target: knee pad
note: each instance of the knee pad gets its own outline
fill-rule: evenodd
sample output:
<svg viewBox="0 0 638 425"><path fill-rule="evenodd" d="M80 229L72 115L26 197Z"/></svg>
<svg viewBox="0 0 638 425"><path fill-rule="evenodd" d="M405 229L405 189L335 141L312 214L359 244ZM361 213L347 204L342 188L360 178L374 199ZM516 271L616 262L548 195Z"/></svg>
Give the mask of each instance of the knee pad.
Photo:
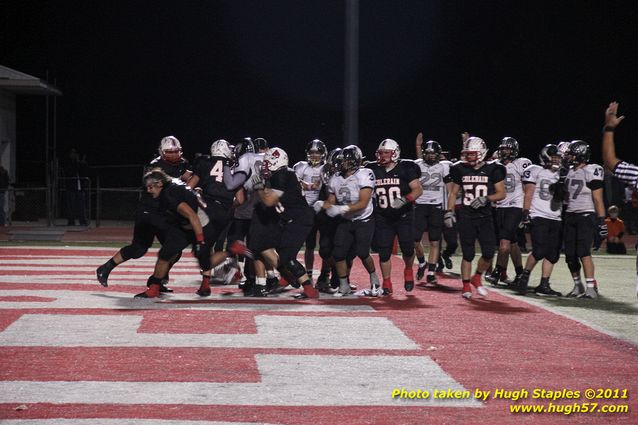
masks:
<svg viewBox="0 0 638 425"><path fill-rule="evenodd" d="M540 261L545 258L546 258L546 255L543 249L539 247L533 247L531 255L538 261Z"/></svg>
<svg viewBox="0 0 638 425"><path fill-rule="evenodd" d="M132 244L121 248L120 253L124 261L131 259L135 259L143 257L147 253L148 248L141 245L136 244Z"/></svg>
<svg viewBox="0 0 638 425"><path fill-rule="evenodd" d="M591 251L589 247L580 245L582 246L578 246L576 250L576 256L579 258L586 257L591 255Z"/></svg>
<svg viewBox="0 0 638 425"><path fill-rule="evenodd" d="M180 260L182 253L183 252L179 252L174 258L175 259L171 260L171 267Z"/></svg>
<svg viewBox="0 0 638 425"><path fill-rule="evenodd" d="M332 246L330 245L324 244L320 244L319 255L323 260L329 260L332 255Z"/></svg>
<svg viewBox="0 0 638 425"><path fill-rule="evenodd" d="M294 259L290 260L284 264L283 264L285 268L289 269L288 270L296 280L302 276L306 273L306 269L303 266L298 260Z"/></svg>
<svg viewBox="0 0 638 425"><path fill-rule="evenodd" d="M474 245L470 245L466 246L462 246L462 254L463 260L470 262L474 260L475 254L475 249Z"/></svg>
<svg viewBox="0 0 638 425"><path fill-rule="evenodd" d="M550 263L555 264L558 262L560 256L560 252L555 252L557 253L551 253L546 256L545 259L547 259Z"/></svg>
<svg viewBox="0 0 638 425"><path fill-rule="evenodd" d="M386 262L390 260L392 251L391 252L391 247L387 247L382 248L378 248L378 254L381 262Z"/></svg>

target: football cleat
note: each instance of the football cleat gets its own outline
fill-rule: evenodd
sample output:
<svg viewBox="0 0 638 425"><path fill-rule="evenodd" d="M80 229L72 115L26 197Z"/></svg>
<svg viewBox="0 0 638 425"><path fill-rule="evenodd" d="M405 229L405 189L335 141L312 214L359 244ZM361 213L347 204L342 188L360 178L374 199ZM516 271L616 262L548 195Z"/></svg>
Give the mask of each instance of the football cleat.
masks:
<svg viewBox="0 0 638 425"><path fill-rule="evenodd" d="M523 272L515 279L516 283L516 288L517 292L521 295L525 295L527 292L530 275L529 273L525 272Z"/></svg>
<svg viewBox="0 0 638 425"><path fill-rule="evenodd" d="M424 275L428 265L427 263L422 263L424 264L419 264L417 270L416 279L419 280L423 279Z"/></svg>
<svg viewBox="0 0 638 425"><path fill-rule="evenodd" d="M197 295L201 297L207 297L211 295L211 291L210 287L208 288L204 288L200 287L196 292Z"/></svg>
<svg viewBox="0 0 638 425"><path fill-rule="evenodd" d="M481 275L477 274L473 275L470 282L472 286L474 286L479 295L484 297L488 295L488 292L486 288L482 285L481 280Z"/></svg>
<svg viewBox="0 0 638 425"><path fill-rule="evenodd" d="M316 285L316 289L320 292L329 294L333 294L338 291L337 290L337 289L331 287L329 282L327 281L318 281Z"/></svg>
<svg viewBox="0 0 638 425"><path fill-rule="evenodd" d="M303 285L303 294L308 298L315 299L319 298L319 294L312 284L305 284L307 285Z"/></svg>
<svg viewBox="0 0 638 425"><path fill-rule="evenodd" d="M107 271L106 265L101 265L103 266L98 267L96 271L97 279L99 282L103 287L108 287L108 283L109 271Z"/></svg>
<svg viewBox="0 0 638 425"><path fill-rule="evenodd" d="M534 289L535 294L539 295L543 295L561 297L562 295L563 294L559 292L552 289L549 284L545 284L545 285L541 284L535 288Z"/></svg>
<svg viewBox="0 0 638 425"><path fill-rule="evenodd" d="M445 268L450 269L454 268L453 267L453 263L451 257L447 253L443 252L441 255L441 257L445 265Z"/></svg>
<svg viewBox="0 0 638 425"><path fill-rule="evenodd" d="M574 284L574 286L572 290L567 294L567 297L577 297L581 296L585 294L585 288L583 284L582 283L580 284Z"/></svg>
<svg viewBox="0 0 638 425"><path fill-rule="evenodd" d="M463 284L462 297L466 299L471 299L472 295L472 292L471 287L469 283L465 283Z"/></svg>
<svg viewBox="0 0 638 425"><path fill-rule="evenodd" d="M253 288L251 296L254 297L267 297L268 293L267 286L265 285L257 285L257 284L253 286Z"/></svg>
<svg viewBox="0 0 638 425"><path fill-rule="evenodd" d="M496 270L494 270L490 273L485 275L485 280L494 286L498 286L498 284L500 277L500 273Z"/></svg>
<svg viewBox="0 0 638 425"><path fill-rule="evenodd" d="M268 291L272 291L274 289L280 287L279 280L277 277L273 276L274 277L267 277L266 280L266 288Z"/></svg>
<svg viewBox="0 0 638 425"><path fill-rule="evenodd" d="M392 282L384 282L382 286L383 295L390 295L393 293Z"/></svg>
<svg viewBox="0 0 638 425"><path fill-rule="evenodd" d="M333 295L339 297L351 294L352 291L349 284L347 282L345 283L340 283L339 289L338 292L333 293Z"/></svg>
<svg viewBox="0 0 638 425"><path fill-rule="evenodd" d="M407 292L409 292L413 290L414 286L414 279L412 267L408 269L404 269L404 287Z"/></svg>
<svg viewBox="0 0 638 425"><path fill-rule="evenodd" d="M427 283L436 285L438 282L437 278L435 274L429 274L426 279Z"/></svg>
<svg viewBox="0 0 638 425"><path fill-rule="evenodd" d="M585 291L585 293L580 296L582 298L595 299L599 298L598 297L597 285L593 284L595 285L588 285Z"/></svg>

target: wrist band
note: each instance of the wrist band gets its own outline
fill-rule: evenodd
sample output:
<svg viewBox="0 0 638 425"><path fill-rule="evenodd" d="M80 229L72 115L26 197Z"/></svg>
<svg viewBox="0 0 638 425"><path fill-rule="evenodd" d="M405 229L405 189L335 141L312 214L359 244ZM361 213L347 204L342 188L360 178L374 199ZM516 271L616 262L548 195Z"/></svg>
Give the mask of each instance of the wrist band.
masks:
<svg viewBox="0 0 638 425"><path fill-rule="evenodd" d="M204 241L204 235L202 234L197 234L195 237L196 241L199 243L203 243Z"/></svg>
<svg viewBox="0 0 638 425"><path fill-rule="evenodd" d="M603 129L603 133L608 132L614 132L615 130L615 128L610 126L604 126Z"/></svg>
<svg viewBox="0 0 638 425"><path fill-rule="evenodd" d="M405 198L408 202L413 202L414 200L414 198L411 193L410 193L406 195Z"/></svg>

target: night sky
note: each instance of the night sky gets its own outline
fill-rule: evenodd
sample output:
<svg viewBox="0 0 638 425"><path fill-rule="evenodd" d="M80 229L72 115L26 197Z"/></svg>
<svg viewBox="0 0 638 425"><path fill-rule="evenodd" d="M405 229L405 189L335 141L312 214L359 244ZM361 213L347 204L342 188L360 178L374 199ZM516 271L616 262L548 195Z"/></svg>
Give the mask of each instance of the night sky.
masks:
<svg viewBox="0 0 638 425"><path fill-rule="evenodd" d="M43 78L47 74L65 94L58 102L58 155L74 145L87 154L90 164L128 164L145 162L155 153L161 136L173 134L181 140L187 157L208 150L211 142L221 137L233 142L244 136L263 137L288 151L293 162L302 158L306 142L319 137L330 147L342 146L345 7L343 1L167 1L142 2L53 2L9 1L0 12L0 64ZM618 131L618 155L637 161L632 139L638 136L638 7L635 2L587 1L518 2L514 1L392 1L360 0L360 145L369 158L381 140L388 137L398 140L406 157L414 157L414 138L418 130L454 152L459 150L459 133L465 130L484 138L492 149L505 134L519 139L524 155L536 160L539 148L547 143L580 138L591 143L596 161L599 156L603 110L612 99L621 102L621 112L629 116ZM18 103L18 160L44 160L43 100L23 96Z"/></svg>

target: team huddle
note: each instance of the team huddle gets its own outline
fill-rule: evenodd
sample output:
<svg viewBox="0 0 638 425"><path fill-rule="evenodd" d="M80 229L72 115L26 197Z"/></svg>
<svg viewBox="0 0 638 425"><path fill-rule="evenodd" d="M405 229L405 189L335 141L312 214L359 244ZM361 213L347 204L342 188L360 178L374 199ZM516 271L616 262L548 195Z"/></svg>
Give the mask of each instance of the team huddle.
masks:
<svg viewBox="0 0 638 425"><path fill-rule="evenodd" d="M464 134L460 161L450 161L439 143L416 136L417 160L402 159L400 146L395 140L385 139L377 146L375 162L365 162L362 152L356 145L328 150L322 140L308 142L305 160L290 166L287 153L279 147L269 147L265 138L243 139L232 147L225 139L212 142L209 155L201 155L191 164L183 157L181 143L172 135L161 140L158 157L149 164L143 180L146 190L137 206L133 240L97 269L97 280L105 287L114 268L127 260L143 257L156 237L161 245L153 273L147 280L147 289L134 297L151 299L171 290L168 286L170 270L190 244L203 275L197 296L211 296L211 285L221 270L225 284L235 280L246 296L262 297L280 292L289 285L301 289L296 298L319 298L319 294L385 296L393 293L391 258L396 239L403 262L403 290L412 291L415 285L414 263L417 258L416 279L423 285L437 285L437 273L453 267L451 256L461 243L462 259L460 268L463 298L488 295L482 279L493 285L506 285L522 294L527 294L531 270L541 261L543 277L533 291L541 295L562 296L549 285L552 270L562 249L575 286L567 296L597 298L598 290L590 251L595 232L606 235L602 166L589 164L590 146L581 140L542 147L539 166L519 156L519 143L511 137L504 137L491 160L487 159L488 148L484 140ZM348 276L357 256L369 276L369 286L358 291ZM524 265L516 239L522 228L530 228L532 251ZM321 264L318 278L313 282L314 252L318 241ZM517 274L512 281L503 278L510 258ZM422 239L427 232L430 250L426 259ZM244 260L243 279L239 279L238 261ZM473 271L477 242L480 247L480 257ZM296 257L305 244L304 265ZM378 253L380 277L371 254Z"/></svg>

